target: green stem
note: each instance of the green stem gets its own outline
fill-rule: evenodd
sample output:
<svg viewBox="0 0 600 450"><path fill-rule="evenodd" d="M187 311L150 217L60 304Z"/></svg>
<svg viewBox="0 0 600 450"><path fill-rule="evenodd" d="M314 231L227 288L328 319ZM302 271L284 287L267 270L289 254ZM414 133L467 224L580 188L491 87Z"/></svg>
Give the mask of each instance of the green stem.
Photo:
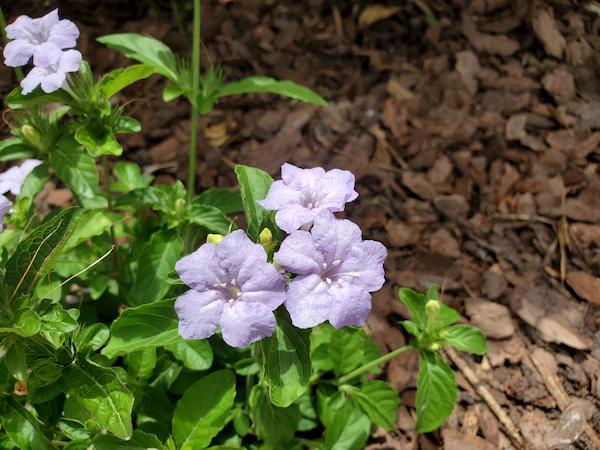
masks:
<svg viewBox="0 0 600 450"><path fill-rule="evenodd" d="M0 7L0 32L2 36L3 41L6 45L8 42L8 38L5 30L7 25L6 22L1 6ZM24 76L21 68L16 66L15 71L16 75L19 81L23 80Z"/></svg>
<svg viewBox="0 0 600 450"><path fill-rule="evenodd" d="M102 158L104 182L104 186L107 197L108 211L113 212L112 192L111 173L110 174L109 160L107 155L103 155ZM118 276L120 273L120 262L119 258L115 232L114 225L111 225L110 229L111 237L113 244L114 248L113 252L113 259L115 272Z"/></svg>
<svg viewBox="0 0 600 450"><path fill-rule="evenodd" d="M196 167L198 139L198 112L197 105L200 75L200 56L201 34L201 0L194 0L193 29L192 67L191 107L191 122L189 156L188 189L188 199L192 199L195 193L196 179Z"/></svg>
<svg viewBox="0 0 600 450"><path fill-rule="evenodd" d="M382 356L364 365L341 377L338 379L339 384L343 384L359 376L373 368L378 366L390 360L404 352L414 348L411 346L405 345Z"/></svg>

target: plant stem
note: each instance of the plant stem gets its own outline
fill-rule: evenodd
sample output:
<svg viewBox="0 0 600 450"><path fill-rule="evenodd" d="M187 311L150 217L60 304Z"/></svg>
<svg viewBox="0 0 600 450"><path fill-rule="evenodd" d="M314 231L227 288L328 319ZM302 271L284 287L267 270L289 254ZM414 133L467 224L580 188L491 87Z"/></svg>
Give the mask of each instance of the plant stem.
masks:
<svg viewBox="0 0 600 450"><path fill-rule="evenodd" d="M0 34L1 32L3 42L6 44L8 43L8 38L5 30L7 25L6 22L1 6L0 7ZM17 78L19 81L23 80L24 76L21 68L16 66L15 71Z"/></svg>
<svg viewBox="0 0 600 450"><path fill-rule="evenodd" d="M189 157L188 188L188 199L192 199L195 193L196 179L196 167L198 139L198 113L197 104L199 88L200 72L200 56L201 34L201 0L194 0L193 25L192 71L191 104L191 119Z"/></svg>
<svg viewBox="0 0 600 450"><path fill-rule="evenodd" d="M339 384L343 384L351 380L367 371L388 361L399 355L404 352L413 348L412 346L406 345L396 349L364 365L341 377L338 379Z"/></svg>
<svg viewBox="0 0 600 450"><path fill-rule="evenodd" d="M107 155L103 155L102 158L104 182L104 186L106 193L107 197L108 211L112 213L113 208L111 182L111 176L108 157ZM113 244L113 258L115 273L120 275L120 262L118 252L118 248L116 240L114 225L111 225L110 229L111 237Z"/></svg>

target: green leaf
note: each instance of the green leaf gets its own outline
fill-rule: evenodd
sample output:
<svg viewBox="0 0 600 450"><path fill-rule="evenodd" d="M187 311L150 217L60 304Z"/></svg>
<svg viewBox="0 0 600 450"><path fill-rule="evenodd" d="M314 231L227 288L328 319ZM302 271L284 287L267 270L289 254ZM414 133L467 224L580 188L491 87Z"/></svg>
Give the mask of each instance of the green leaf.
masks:
<svg viewBox="0 0 600 450"><path fill-rule="evenodd" d="M280 311L277 315L277 324L276 331L272 336L259 341L259 347L261 352L262 372L262 380L268 390L272 403L280 407L287 407L300 397L307 389L311 372L310 349L310 344L309 340L310 330L301 330L292 325L286 312Z"/></svg>
<svg viewBox="0 0 600 450"><path fill-rule="evenodd" d="M85 326L77 330L73 339L77 350L80 355L86 355L93 351L97 350L105 344L109 338L110 332L107 326L101 323L95 323L88 326Z"/></svg>
<svg viewBox="0 0 600 450"><path fill-rule="evenodd" d="M213 353L210 344L207 340L185 340L180 338L174 343L165 347L172 352L176 359L180 360L188 369L200 371L209 369L211 367L213 360Z"/></svg>
<svg viewBox="0 0 600 450"><path fill-rule="evenodd" d="M218 97L241 94L260 93L271 93L287 97L305 102L322 106L327 105L327 101L309 88L287 80L281 81L265 76L251 76L236 82L228 83L222 86L217 92Z"/></svg>
<svg viewBox="0 0 600 450"><path fill-rule="evenodd" d="M122 219L122 216L118 214L103 210L87 210L80 215L72 233L65 244L64 251L70 250L80 244L87 241L93 237L98 236L110 229L110 227Z"/></svg>
<svg viewBox="0 0 600 450"><path fill-rule="evenodd" d="M177 98L183 94L184 94L184 90L179 86L174 84L169 84L164 88L163 93L163 99L165 102L169 102Z"/></svg>
<svg viewBox="0 0 600 450"><path fill-rule="evenodd" d="M76 141L85 147L89 154L93 157L104 155L120 156L123 150L121 146L117 141L112 130L100 124L93 123L89 123L78 128L74 136Z"/></svg>
<svg viewBox="0 0 600 450"><path fill-rule="evenodd" d="M217 207L200 203L197 198L194 199L186 206L184 214L185 219L191 223L204 227L210 232L217 233L224 235L228 234L234 226L232 221L219 209Z"/></svg>
<svg viewBox="0 0 600 450"><path fill-rule="evenodd" d="M442 359L438 354L433 352L423 350L419 352L419 363L420 365L417 384L416 407L417 418L416 431L420 433L424 433L432 431L442 425L449 416L454 408L457 396L457 387L454 374L452 370Z"/></svg>
<svg viewBox="0 0 600 450"><path fill-rule="evenodd" d="M17 447L24 450L43 450L53 448L48 439L41 430L41 424L29 411L9 397L2 400L6 407L6 411L2 414L1 419L3 429Z"/></svg>
<svg viewBox="0 0 600 450"><path fill-rule="evenodd" d="M281 408L273 405L264 389L261 385L255 385L252 389L249 400L250 413L256 434L261 439L267 444L279 448L289 448L288 444L293 440L296 428L301 416L299 411L297 405L292 405L286 408Z"/></svg>
<svg viewBox="0 0 600 450"><path fill-rule="evenodd" d="M363 410L375 424L388 430L392 430L395 426L400 400L397 392L386 383L380 380L374 380L366 383L358 388L351 387L347 390Z"/></svg>
<svg viewBox="0 0 600 450"><path fill-rule="evenodd" d="M48 94L42 91L40 87L36 88L33 92L23 96L21 87L15 87L8 95L5 99L5 102L9 108L16 109L29 108L35 106L43 105L51 103L69 103L72 99L68 93L62 89L60 89L52 93Z"/></svg>
<svg viewBox="0 0 600 450"><path fill-rule="evenodd" d="M78 208L71 208L62 211L53 217L47 220L35 229L24 241L20 243L12 257L8 260L4 282L9 301L22 295L26 295L32 292L38 280L52 268L52 263L62 249L66 240L72 231L75 215Z"/></svg>
<svg viewBox="0 0 600 450"><path fill-rule="evenodd" d="M26 309L21 312L15 323L12 327L0 327L0 333L4 333L4 332L17 334L24 337L29 337L34 335L38 333L40 329L41 325L40 319L36 313L32 310Z"/></svg>
<svg viewBox="0 0 600 450"><path fill-rule="evenodd" d="M112 323L110 339L107 346L102 350L102 354L110 358L151 347L157 347L164 346L178 342L178 319L174 309L174 300L167 300L142 305L125 309L119 317Z"/></svg>
<svg viewBox="0 0 600 450"><path fill-rule="evenodd" d="M89 208L102 208L107 206L106 199L100 196L98 187L99 183L99 179L95 161L72 136L66 135L58 140L56 147L49 154L50 163L56 172L57 176L69 187L75 196L84 207Z"/></svg>
<svg viewBox="0 0 600 450"><path fill-rule="evenodd" d="M137 64L122 68L116 69L109 72L102 77L99 83L100 88L104 96L108 99L126 87L140 80L147 78L153 74L154 70L153 68L143 64Z"/></svg>
<svg viewBox="0 0 600 450"><path fill-rule="evenodd" d="M438 318L435 324L436 329L441 329L446 327L459 320L461 315L455 309L448 306L442 303L440 305L440 309Z"/></svg>
<svg viewBox="0 0 600 450"><path fill-rule="evenodd" d="M118 376L115 369L103 367L81 359L78 364L70 365L64 378L71 394L76 396L81 405L97 420L100 425L120 439L129 439L132 435L132 427L131 416L134 400L133 394L129 391L124 383Z"/></svg>
<svg viewBox="0 0 600 450"><path fill-rule="evenodd" d="M270 186L274 182L268 173L258 169L242 165L235 165L235 171L240 188L241 196L248 225L247 232L252 238L256 240L259 234L273 216L273 212L267 211L256 202L265 198Z"/></svg>
<svg viewBox="0 0 600 450"><path fill-rule="evenodd" d="M219 370L208 375L199 380L186 390L183 396L178 402L174 412L172 424L173 435L180 450L189 450L206 448L221 429L225 426L229 412L233 406L236 393L236 384L235 375L230 370Z"/></svg>
<svg viewBox="0 0 600 450"><path fill-rule="evenodd" d="M134 33L121 33L102 36L96 40L111 48L118 50L128 57L136 60L146 65L151 67L154 71L163 75L172 81L177 82L178 78L176 70L176 57L170 48L160 41L154 38Z"/></svg>
<svg viewBox="0 0 600 450"><path fill-rule="evenodd" d="M132 288L129 292L127 300L130 305L138 305L152 302L163 299L168 291L170 286L167 280L169 274L174 270L176 261L180 259L183 248L183 243L180 237L172 230L163 230L153 234L150 240L145 246L138 260L138 264Z"/></svg>
<svg viewBox="0 0 600 450"><path fill-rule="evenodd" d="M405 304L411 313L413 318L413 321L419 329L425 329L427 322L427 317L425 311L425 304L426 302L425 295L408 288L401 288L399 291L400 300Z"/></svg>
<svg viewBox="0 0 600 450"><path fill-rule="evenodd" d="M195 200L201 204L214 206L220 209L225 214L235 213L244 211L244 209L239 189L235 190L214 188L215 189L205 189Z"/></svg>
<svg viewBox="0 0 600 450"><path fill-rule="evenodd" d="M140 380L145 380L151 376L157 363L156 349L153 347L146 347L144 349L128 353L126 359L128 370L131 373Z"/></svg>
<svg viewBox="0 0 600 450"><path fill-rule="evenodd" d="M99 437L94 440L93 448L96 450L138 450L163 449L164 447L162 443L155 435L138 430L134 430L131 440L123 441L112 436L104 435Z"/></svg>
<svg viewBox="0 0 600 450"><path fill-rule="evenodd" d="M127 193L135 189L139 189L147 187L151 184L153 177L150 175L142 174L140 167L137 164L123 161L118 161L113 168L113 174L118 181L112 184L112 190L124 193Z"/></svg>
<svg viewBox="0 0 600 450"><path fill-rule="evenodd" d="M487 351L487 346L486 337L482 331L475 327L463 325L456 325L445 328L442 332L442 337L447 344L459 350L472 353L479 355L484 355Z"/></svg>
<svg viewBox="0 0 600 450"><path fill-rule="evenodd" d="M347 401L342 393L339 392L328 398L324 399L320 397L322 404L320 408L321 412L321 419L326 427L324 449L329 450L359 450L364 449L365 444L370 434L371 424L367 415L356 405Z"/></svg>
<svg viewBox="0 0 600 450"><path fill-rule="evenodd" d="M16 137L12 137L0 141L0 161L8 161L12 160L29 158L35 155L38 150L30 144L24 139Z"/></svg>
<svg viewBox="0 0 600 450"><path fill-rule="evenodd" d="M25 348L22 340L12 341L12 345L10 345L11 340L7 342L10 346L7 351L5 350L6 340L3 343L3 351L6 351L3 360L10 374L18 380L27 380L28 376L28 365L26 359Z"/></svg>
<svg viewBox="0 0 600 450"><path fill-rule="evenodd" d="M119 116L116 120L112 125L113 132L117 134L127 134L136 133L141 131L141 126L140 122L135 119L131 117L123 116Z"/></svg>
<svg viewBox="0 0 600 450"><path fill-rule="evenodd" d="M369 361L364 361L364 355L362 351L362 337L358 329L344 328L342 329L333 331L329 348L329 358L333 365L333 371L339 376L345 375L355 369L363 363Z"/></svg>

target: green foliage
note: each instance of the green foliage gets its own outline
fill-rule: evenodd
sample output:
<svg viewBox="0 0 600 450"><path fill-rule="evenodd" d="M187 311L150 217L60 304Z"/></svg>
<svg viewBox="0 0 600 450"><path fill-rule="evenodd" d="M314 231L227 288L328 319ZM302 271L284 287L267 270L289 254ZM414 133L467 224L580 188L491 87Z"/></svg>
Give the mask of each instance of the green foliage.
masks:
<svg viewBox="0 0 600 450"><path fill-rule="evenodd" d="M267 173L261 170L242 165L236 165L235 171L240 188L241 197L248 225L247 232L256 241L261 230L266 227L273 229L273 213L265 209L256 202L264 199L273 180Z"/></svg>

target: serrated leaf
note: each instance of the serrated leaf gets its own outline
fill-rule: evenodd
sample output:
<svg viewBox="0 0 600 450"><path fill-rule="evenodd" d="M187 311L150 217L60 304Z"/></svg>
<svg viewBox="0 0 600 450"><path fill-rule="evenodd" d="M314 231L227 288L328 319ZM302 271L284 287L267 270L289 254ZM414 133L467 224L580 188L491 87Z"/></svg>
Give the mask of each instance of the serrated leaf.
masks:
<svg viewBox="0 0 600 450"><path fill-rule="evenodd" d="M169 274L174 270L176 261L180 259L183 248L183 243L180 237L172 230L163 230L153 234L141 253L132 288L129 292L127 300L129 304L134 306L163 299L168 291L170 286L167 280Z"/></svg>
<svg viewBox="0 0 600 450"><path fill-rule="evenodd" d="M7 261L4 283L9 301L17 297L31 293L40 277L44 276L52 267L52 262L61 251L66 240L72 231L76 212L79 208L71 208L62 211L53 217L47 220L35 229L24 241L20 243L12 257Z"/></svg>
<svg viewBox="0 0 600 450"><path fill-rule="evenodd" d="M154 70L153 68L143 64L137 64L122 68L116 69L109 72L102 77L99 83L99 86L106 99L111 97L126 87L140 80L147 78L153 74Z"/></svg>
<svg viewBox="0 0 600 450"><path fill-rule="evenodd" d="M487 346L486 337L482 331L475 327L464 325L456 325L445 328L442 332L442 337L447 344L459 350L472 353L479 355L484 355L487 351Z"/></svg>
<svg viewBox="0 0 600 450"><path fill-rule="evenodd" d="M286 312L280 311L277 315L277 325L275 333L270 337L266 338L259 342L259 347L261 351L262 379L268 390L272 403L280 407L287 407L300 397L307 389L311 372L310 349L310 330L301 330L292 325Z"/></svg>
<svg viewBox="0 0 600 450"><path fill-rule="evenodd" d="M160 347L178 342L178 320L174 308L174 300L165 300L125 309L117 319L112 323L110 339L107 345L101 352L109 358L150 347Z"/></svg>
<svg viewBox="0 0 600 450"><path fill-rule="evenodd" d="M84 360L76 364L70 365L63 379L66 381L71 395L75 395L81 404L94 418L100 425L120 439L130 439L132 435L132 425L131 416L134 400L134 396L115 372L114 368L106 368Z"/></svg>
<svg viewBox="0 0 600 450"><path fill-rule="evenodd" d="M3 400L6 406L6 411L0 416L3 429L17 447L24 450L43 450L53 448L49 440L42 431L40 422L27 410L21 405L10 398L10 397Z"/></svg>
<svg viewBox="0 0 600 450"><path fill-rule="evenodd" d="M457 387L454 374L452 370L442 359L438 354L433 352L423 350L419 352L419 371L417 384L416 407L417 418L416 431L422 433L433 431L443 424L449 416L454 408L457 396Z"/></svg>
<svg viewBox="0 0 600 450"><path fill-rule="evenodd" d="M228 370L219 370L208 375L199 380L187 389L175 408L172 424L173 434L180 450L190 450L206 448L221 429L225 426L229 412L233 406L236 392L235 374Z"/></svg>
<svg viewBox="0 0 600 450"><path fill-rule="evenodd" d="M225 84L220 87L217 92L217 97L233 95L257 93L271 93L313 104L321 106L327 105L326 100L310 89L306 87L288 80L278 80L264 76L250 76L239 81Z"/></svg>
<svg viewBox="0 0 600 450"><path fill-rule="evenodd" d="M363 410L375 424L388 430L392 430L395 426L400 400L397 392L386 383L380 380L376 380L368 382L357 388L350 388L349 393L357 402Z"/></svg>
<svg viewBox="0 0 600 450"><path fill-rule="evenodd" d="M235 165L235 171L240 188L241 196L247 221L247 232L255 241L262 229L266 226L268 221L273 217L273 213L265 209L256 202L265 198L270 187L273 181L269 174L259 169L254 168L242 165Z"/></svg>
<svg viewBox="0 0 600 450"><path fill-rule="evenodd" d="M176 57L170 48L160 41L154 38L134 33L120 33L116 34L107 35L97 38L99 42L111 48L118 50L128 57L136 60L152 68L156 72L161 74L173 81L178 82L178 76L176 70Z"/></svg>

